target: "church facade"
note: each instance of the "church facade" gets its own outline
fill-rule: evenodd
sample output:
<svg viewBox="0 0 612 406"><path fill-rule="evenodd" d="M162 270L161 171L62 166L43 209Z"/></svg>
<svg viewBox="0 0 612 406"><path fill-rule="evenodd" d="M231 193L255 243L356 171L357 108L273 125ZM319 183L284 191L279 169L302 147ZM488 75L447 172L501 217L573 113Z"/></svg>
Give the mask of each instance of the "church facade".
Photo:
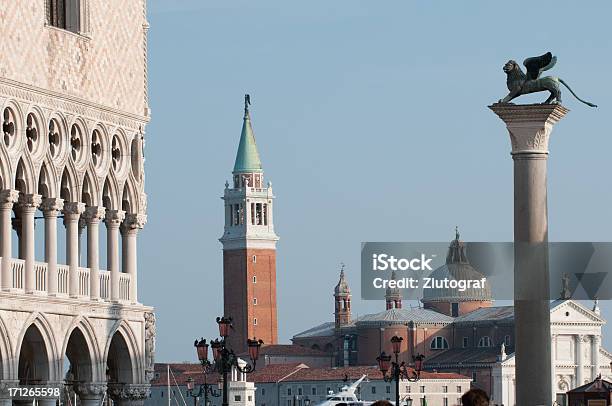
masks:
<svg viewBox="0 0 612 406"><path fill-rule="evenodd" d="M456 289L427 289L419 307L403 307L401 292L396 289L386 289L385 310L378 313L362 315L355 319L351 318L351 293L344 269L341 269L339 281L334 290L334 321L323 323L293 336L292 341L296 345L318 349L331 353L337 366L360 365L375 365L377 356L383 351L392 353L390 339L394 336L401 336L405 344L400 359L411 363L413 355L425 354L425 368L431 371L450 372L472 377L472 386L486 390L497 404L514 405L514 310L512 306L494 306L490 291L483 289L460 291ZM578 302L570 300L557 300L550 304L553 349L551 363L553 367L553 396L561 405L565 405L565 392L592 380L600 374L606 377L612 377L610 366L612 355L601 346L602 328L605 322L596 303L591 310ZM465 251L465 246L458 234L450 244L445 265L435 270L431 276L438 278L478 279L482 276L470 263Z"/></svg>
<svg viewBox="0 0 612 406"><path fill-rule="evenodd" d="M155 317L152 308L141 303L138 296L137 236L146 223L147 196L144 191L144 129L150 118L147 91L147 24L145 0L111 3L94 0L14 0L2 4L0 31L0 109L2 128L0 153L0 405L11 405L11 388L19 385L52 386L60 389L62 399L78 396L82 405L96 405L108 398L120 405L139 405L148 396L154 361ZM38 400L41 405L56 404L56 398Z"/></svg>

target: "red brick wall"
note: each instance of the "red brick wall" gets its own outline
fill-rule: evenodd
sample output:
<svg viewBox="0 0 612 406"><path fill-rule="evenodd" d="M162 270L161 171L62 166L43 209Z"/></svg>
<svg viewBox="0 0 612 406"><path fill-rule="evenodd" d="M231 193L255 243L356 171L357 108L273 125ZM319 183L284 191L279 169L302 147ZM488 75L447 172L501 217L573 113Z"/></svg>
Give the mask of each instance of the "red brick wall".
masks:
<svg viewBox="0 0 612 406"><path fill-rule="evenodd" d="M232 317L234 328L230 337L230 344L236 352L246 351L246 339L255 337L263 340L265 344L277 344L276 274L276 252L272 249L238 249L223 251L224 273L224 315ZM253 283L253 276L256 276L257 283ZM256 317L258 325L253 325ZM256 262L253 262L253 256L256 256ZM257 305L252 301L257 298Z"/></svg>

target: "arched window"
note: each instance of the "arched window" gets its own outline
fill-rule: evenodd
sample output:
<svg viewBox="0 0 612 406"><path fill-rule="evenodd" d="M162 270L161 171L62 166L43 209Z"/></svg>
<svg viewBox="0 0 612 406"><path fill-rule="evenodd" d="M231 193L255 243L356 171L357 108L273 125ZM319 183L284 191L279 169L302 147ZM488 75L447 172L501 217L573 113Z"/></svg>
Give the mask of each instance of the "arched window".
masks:
<svg viewBox="0 0 612 406"><path fill-rule="evenodd" d="M437 336L431 341L430 348L434 350L447 349L449 348L449 345L447 341L444 337L440 336Z"/></svg>
<svg viewBox="0 0 612 406"><path fill-rule="evenodd" d="M491 347L491 340L489 336L484 336L482 337L481 337L478 343L478 347Z"/></svg>

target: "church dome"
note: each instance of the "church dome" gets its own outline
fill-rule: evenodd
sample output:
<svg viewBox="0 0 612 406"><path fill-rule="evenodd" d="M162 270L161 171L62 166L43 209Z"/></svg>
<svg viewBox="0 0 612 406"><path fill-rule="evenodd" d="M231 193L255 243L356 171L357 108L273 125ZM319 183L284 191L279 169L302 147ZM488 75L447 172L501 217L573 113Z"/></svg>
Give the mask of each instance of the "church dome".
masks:
<svg viewBox="0 0 612 406"><path fill-rule="evenodd" d="M460 240L458 230L455 239L450 244L445 264L432 272L429 276L437 281L446 279L451 280L479 280L485 277L470 264L467 256L464 242ZM492 301L491 289L488 283L482 288L467 287L464 291L457 287L436 287L429 289L424 289L422 302L457 302L480 301Z"/></svg>

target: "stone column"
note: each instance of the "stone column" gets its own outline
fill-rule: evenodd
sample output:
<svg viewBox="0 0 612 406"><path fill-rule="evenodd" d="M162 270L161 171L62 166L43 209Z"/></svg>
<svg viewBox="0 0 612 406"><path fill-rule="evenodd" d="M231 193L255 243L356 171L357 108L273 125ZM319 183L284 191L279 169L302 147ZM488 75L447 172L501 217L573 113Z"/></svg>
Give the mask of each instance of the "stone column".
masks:
<svg viewBox="0 0 612 406"><path fill-rule="evenodd" d="M107 384L103 382L87 382L85 383L79 383L75 388L75 392L79 397L82 406L99 406L102 399L107 389Z"/></svg>
<svg viewBox="0 0 612 406"><path fill-rule="evenodd" d="M591 377L593 381L600 375L599 368L600 368L599 361L599 346L601 337L597 335L593 335L591 341L592 345L591 349L592 353L592 375Z"/></svg>
<svg viewBox="0 0 612 406"><path fill-rule="evenodd" d="M121 223L125 217L125 212L120 210L106 210L105 222L107 230L107 266L110 273L111 281L111 301L119 301L119 274L120 270L119 257L119 244L118 240L119 228Z"/></svg>
<svg viewBox="0 0 612 406"><path fill-rule="evenodd" d="M547 173L548 141L554 124L564 117L568 110L559 105L526 105L496 104L490 107L505 123L510 135L514 165L514 304L516 347L516 404L523 406L552 405L550 309L549 305L550 291L548 260ZM539 368L532 367L539 364Z"/></svg>
<svg viewBox="0 0 612 406"><path fill-rule="evenodd" d="M78 250L79 264L83 263L82 262L82 251L83 253L82 246L82 238L83 230L86 228L87 224L82 215L79 219L78 226Z"/></svg>
<svg viewBox="0 0 612 406"><path fill-rule="evenodd" d="M584 358L583 350L582 348L582 344L584 337L583 335L576 335L576 362L577 366L576 375L576 387L583 385Z"/></svg>
<svg viewBox="0 0 612 406"><path fill-rule="evenodd" d="M11 259L12 255L12 225L11 216L14 203L17 203L19 192L15 190L0 190L0 258L2 256L0 280L2 290L9 290L13 288L13 282L12 263Z"/></svg>
<svg viewBox="0 0 612 406"><path fill-rule="evenodd" d="M58 291L57 254L57 218L58 214L63 208L63 199L55 198L46 198L42 200L40 208L43 213L45 225L45 262L47 262L47 290L49 295L56 295Z"/></svg>
<svg viewBox="0 0 612 406"><path fill-rule="evenodd" d="M69 268L69 294L72 298L78 296L78 290L79 254L78 249L79 219L85 208L84 203L70 202L66 202L63 209L64 219L64 223L66 230L66 256Z"/></svg>
<svg viewBox="0 0 612 406"><path fill-rule="evenodd" d="M130 275L130 300L133 304L138 302L137 297L137 235L139 230L143 228L146 221L146 215L138 214L127 214L125 220L122 224L121 228L122 238L122 244L123 250L122 254L124 265L123 272L124 272Z"/></svg>
<svg viewBox="0 0 612 406"><path fill-rule="evenodd" d="M122 384L109 384L108 394L116 406L143 406L145 401L150 395L150 384Z"/></svg>
<svg viewBox="0 0 612 406"><path fill-rule="evenodd" d="M82 217L86 223L87 227L87 266L90 270L90 298L93 300L100 300L99 260L99 226L100 220L104 218L105 214L105 207L91 206L93 207L87 207Z"/></svg>
<svg viewBox="0 0 612 406"><path fill-rule="evenodd" d="M22 254L25 261L24 272L24 285L26 293L33 293L36 289L35 260L35 232L34 221L35 213L42 200L41 196L36 194L20 194L17 205L21 214L21 238L22 242L21 246L23 251Z"/></svg>
<svg viewBox="0 0 612 406"><path fill-rule="evenodd" d="M24 259L25 257L23 249L22 228L21 211L17 203L14 206L15 217L11 221L12 227L15 232L17 236L17 245L18 243L17 252L17 257L20 259Z"/></svg>

